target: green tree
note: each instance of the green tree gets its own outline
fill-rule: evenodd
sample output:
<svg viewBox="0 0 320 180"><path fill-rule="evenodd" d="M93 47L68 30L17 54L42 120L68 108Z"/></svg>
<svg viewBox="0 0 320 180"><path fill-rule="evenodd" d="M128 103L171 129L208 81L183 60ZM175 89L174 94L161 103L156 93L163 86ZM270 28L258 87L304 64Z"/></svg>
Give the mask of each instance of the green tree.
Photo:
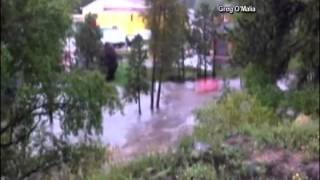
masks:
<svg viewBox="0 0 320 180"><path fill-rule="evenodd" d="M320 70L319 61L319 5L319 1L313 0L306 1L304 0L300 0L303 4L304 9L299 18L298 23L297 44L294 50L297 54L300 64L302 64L299 71L298 77L299 81L298 83L299 87L306 83L311 82L314 84L319 84L319 73L320 75L319 68Z"/></svg>
<svg viewBox="0 0 320 180"><path fill-rule="evenodd" d="M200 29L196 26L194 25L194 21L193 23L193 28L190 28L190 33L189 42L191 46L195 51L197 55L198 59L197 64L196 70L197 68L197 77L199 78L201 75L201 66L202 62L201 49L199 41L200 43L201 41L201 33Z"/></svg>
<svg viewBox="0 0 320 180"><path fill-rule="evenodd" d="M92 67L95 63L97 63L100 57L102 46L101 37L102 39L102 33L100 29L96 24L96 16L91 14L87 14L85 18L85 22L78 25L78 29L75 35L76 44L77 50L77 61L84 64L87 69Z"/></svg>
<svg viewBox="0 0 320 180"><path fill-rule="evenodd" d="M202 63L204 66L204 77L207 77L208 55L210 55L210 51L212 47L213 38L212 34L213 24L212 14L213 10L211 8L210 4L204 2L202 3L201 3L199 8L196 13L196 18L194 24L196 30L194 34L195 37L194 37L196 45L196 49L198 54L198 76L201 76L201 69Z"/></svg>
<svg viewBox="0 0 320 180"><path fill-rule="evenodd" d="M219 24L214 22L214 18L221 15L217 13L217 9L211 4L216 4L215 2L213 3L203 2L199 4L199 7L196 13L195 20L192 22L193 26L191 33L190 43L192 46L192 48L196 50L198 58L197 73L197 77L203 76L207 77L209 60L208 59L211 51L213 52L213 56L211 60L212 66L212 76L215 77L216 75L215 69L216 69L215 61L216 45L216 39L220 36L217 31L218 26ZM202 76L202 65L204 65L204 72Z"/></svg>
<svg viewBox="0 0 320 180"><path fill-rule="evenodd" d="M216 77L216 62L217 48L217 42L218 38L221 38L221 36L224 36L225 39L227 33L221 35L218 31L219 26L221 26L222 25L218 22L215 22L215 18L221 18L222 15L218 12L217 8L214 8L211 13L211 20L212 20L209 27L209 31L212 43L211 46L213 54L212 55L212 77Z"/></svg>
<svg viewBox="0 0 320 180"><path fill-rule="evenodd" d="M159 79L158 83L159 83L157 95L157 99L156 106L158 109L160 106L160 100L161 88L164 74L172 72L173 63L177 61L180 57L181 48L179 48L183 43L180 39L179 34L184 27L184 23L178 23L183 21L184 16L181 13L180 9L182 4L174 0L169 3L167 1L163 1L162 11L161 15L160 28L160 33L161 39L160 43L159 62Z"/></svg>
<svg viewBox="0 0 320 180"><path fill-rule="evenodd" d="M147 73L146 68L144 64L147 57L146 51L143 50L143 41L142 36L138 35L133 39L132 44L132 48L129 57L128 63L129 65L126 70L126 74L128 78L127 81L128 81L125 87L126 93L125 92L125 97L130 101L134 101L138 103L138 111L140 116L141 114L141 109L140 94L143 93L147 93L148 91L148 81L146 71Z"/></svg>
<svg viewBox="0 0 320 180"><path fill-rule="evenodd" d="M151 96L151 109L153 109L154 97L154 87L156 76L156 69L158 72L158 85L156 107L159 108L160 102L160 96L163 78L163 75L171 71L173 63L177 61L180 52L179 45L181 42L178 34L181 27L181 23L179 23L181 16L179 16L179 7L182 5L176 0L168 2L165 0L147 0L146 3L149 7L146 14L148 25L152 32L150 45L153 56L153 69L152 73Z"/></svg>
<svg viewBox="0 0 320 180"><path fill-rule="evenodd" d="M24 1L1 1L1 8L1 135L1 178L8 179L20 179L29 178L35 173L48 171L51 167L60 165L69 161L71 157L69 151L71 145L67 143L66 136L70 134L76 135L80 130L86 134L101 133L102 129L102 115L101 111L103 106L112 111L119 106L117 91L113 86L106 84L103 76L99 72L78 70L67 73L63 71L62 62L63 42L71 24L70 13L72 9L72 1L58 0L54 1L40 0L28 0ZM56 121L59 123L63 132L62 136L55 135L47 128Z"/></svg>
<svg viewBox="0 0 320 180"><path fill-rule="evenodd" d="M222 4L226 1L224 0L196 0L194 7L196 9L200 8L201 6L201 4L207 4L212 7L214 7L218 4Z"/></svg>
<svg viewBox="0 0 320 180"><path fill-rule="evenodd" d="M267 76L269 76L270 81L274 82L282 75L286 72L289 61L295 52L292 52L292 47L295 43L294 38L292 38L293 31L298 15L301 10L301 3L293 0L288 0L278 1L274 0L260 1L249 0L240 2L244 5L253 5L258 10L254 13L249 14L243 13L239 13L235 16L236 24L235 28L231 34L235 47L233 57L234 62L240 65L245 66L251 63L255 66Z"/></svg>
<svg viewBox="0 0 320 180"><path fill-rule="evenodd" d="M150 109L153 110L154 108L154 94L155 90L156 72L156 66L158 62L159 45L160 39L160 25L159 27L160 19L160 1L152 0L146 0L146 5L150 8L148 8L146 13L145 16L147 20L147 25L151 31L150 50L152 54L152 75L151 79L150 100Z"/></svg>
<svg viewBox="0 0 320 180"><path fill-rule="evenodd" d="M179 33L177 33L178 37L177 39L178 41L177 45L180 50L179 57L176 62L177 66L178 75L179 79L184 81L185 79L185 53L188 41L189 29L189 22L187 9L185 5L181 4L180 6L179 4L177 11L178 13L176 14L180 17L178 18L179 30L178 28Z"/></svg>

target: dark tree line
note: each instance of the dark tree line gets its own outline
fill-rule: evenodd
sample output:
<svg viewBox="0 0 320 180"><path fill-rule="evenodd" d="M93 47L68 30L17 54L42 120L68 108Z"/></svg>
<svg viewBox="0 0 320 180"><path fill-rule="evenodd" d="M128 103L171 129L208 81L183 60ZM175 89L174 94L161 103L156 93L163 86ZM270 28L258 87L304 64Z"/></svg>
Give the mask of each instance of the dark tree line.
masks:
<svg viewBox="0 0 320 180"><path fill-rule="evenodd" d="M240 14L236 16L236 27L232 34L232 38L235 44L234 54L233 58L234 62L244 67L251 63L258 69L266 74L271 82L275 82L279 78L283 76L287 71L289 62L296 57L301 65L298 71L298 77L300 86L307 81L311 82L318 83L319 79L319 1L315 0L287 0L279 1L273 0L259 1L249 0L241 3L255 6L257 10L256 13L248 14Z"/></svg>

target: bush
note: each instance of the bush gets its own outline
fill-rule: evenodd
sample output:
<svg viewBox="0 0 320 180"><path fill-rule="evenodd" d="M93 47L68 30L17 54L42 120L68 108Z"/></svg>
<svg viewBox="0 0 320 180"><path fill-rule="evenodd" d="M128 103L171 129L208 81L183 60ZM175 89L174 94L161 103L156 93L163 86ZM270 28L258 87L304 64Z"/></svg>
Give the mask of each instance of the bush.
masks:
<svg viewBox="0 0 320 180"><path fill-rule="evenodd" d="M274 110L278 107L283 98L283 92L282 92L274 85L269 84L264 86L258 86L250 91L252 91L252 92L262 104Z"/></svg>
<svg viewBox="0 0 320 180"><path fill-rule="evenodd" d="M196 137L213 145L217 148L224 140L228 136L239 132L247 134L256 138L261 145L275 145L279 147L306 151L312 153L318 152L319 148L317 141L319 137L319 131L318 119L305 126L295 126L290 123L286 123L281 121L270 108L262 105L255 97L244 92L239 92L230 94L219 103L214 103L202 109L198 113L198 118L200 119L200 123L195 131ZM295 97L300 100L309 102L313 101L314 105L319 99L313 99L312 96L303 98L303 93L307 94L311 92L308 90ZM303 103L296 103L301 106L300 108L311 109L310 111L317 106L308 105L302 106ZM292 98L291 101L298 101Z"/></svg>
<svg viewBox="0 0 320 180"><path fill-rule="evenodd" d="M292 108L299 112L302 112L306 114L317 114L319 117L319 86L306 87L301 90L297 90L286 92L282 92L276 85L272 84L272 79L260 69L252 65L250 65L244 70L243 74L245 81L246 87L249 93L250 94L255 95L258 100L264 105L274 109L274 110L281 106L287 108Z"/></svg>
<svg viewBox="0 0 320 180"><path fill-rule="evenodd" d="M214 142L219 139L223 139L227 135L237 132L242 125L249 124L255 126L260 126L264 124L276 124L279 122L278 119L271 109L262 105L255 97L245 92L236 92L229 95L218 104L214 103L202 109L198 113L198 117L201 122L198 128L195 129L196 136L208 142Z"/></svg>
<svg viewBox="0 0 320 180"><path fill-rule="evenodd" d="M180 169L179 173L178 171L177 179L186 180L200 179L203 180L214 180L218 179L216 175L216 174L215 170L213 166L207 165L201 163L197 163L183 169Z"/></svg>
<svg viewBox="0 0 320 180"><path fill-rule="evenodd" d="M244 70L242 73L242 75L244 78L246 82L246 86L249 90L253 89L257 86L264 86L267 84L272 84L272 80L271 77L258 67L251 64L249 64Z"/></svg>
<svg viewBox="0 0 320 180"><path fill-rule="evenodd" d="M124 166L115 166L111 167L111 171L108 173L104 179L126 180L131 179L165 179L165 177L169 177L173 175L178 162L176 157L171 154L168 154L164 155L158 155L146 156L140 159L135 160Z"/></svg>
<svg viewBox="0 0 320 180"><path fill-rule="evenodd" d="M300 90L296 90L287 94L285 99L281 102L281 105L285 107L291 107L298 111L298 112L302 112L306 114L317 114L315 115L319 116L319 86L315 87L308 87L304 89Z"/></svg>
<svg viewBox="0 0 320 180"><path fill-rule="evenodd" d="M78 146L71 148L70 151L71 155L70 160L72 160L68 163L68 167L70 168L72 174L76 175L78 179L86 177L93 173L94 173L94 171L101 168L107 158L105 147L98 145L87 145L83 144Z"/></svg>
<svg viewBox="0 0 320 180"><path fill-rule="evenodd" d="M312 121L311 123L304 126L296 126L293 124L281 124L278 126L274 126L266 125L260 128L255 128L249 125L243 126L241 131L244 133L254 137L257 141L260 146L267 146L271 145L275 146L279 148L289 149L295 151L303 151L309 155L317 157L319 152L319 121Z"/></svg>
<svg viewBox="0 0 320 180"><path fill-rule="evenodd" d="M199 125L195 130L196 139L209 143L213 146L212 157L224 157L224 160L219 167L220 174L225 172L227 177L238 177L248 175L245 167L241 171L242 165L250 152L257 151L261 148L278 148L287 149L296 152L303 152L308 158L313 160L319 158L319 119L311 120L307 123L297 126L295 123L282 121L277 117L272 109L264 105L256 97L245 92L229 93L221 102L213 103L202 109L198 112ZM240 136L249 138L250 148L245 144L230 146L224 146L227 139L235 134ZM234 152L228 153L227 147L231 147L231 150L239 150L240 154L235 156ZM225 167L220 170L220 166Z"/></svg>
<svg viewBox="0 0 320 180"><path fill-rule="evenodd" d="M185 137L181 140L181 141L179 145L178 150L181 153L189 153L191 152L193 147L192 147L194 140L195 139L191 136L187 136Z"/></svg>
<svg viewBox="0 0 320 180"><path fill-rule="evenodd" d="M88 144L80 143L82 144L77 144L69 146L63 150L64 154L63 154L65 162L56 166L51 167L48 171L43 173L37 173L29 178L34 179L58 179L79 180L88 179L91 175L96 173L101 167L105 162L107 155L104 147L98 144ZM39 161L42 159L35 159Z"/></svg>
<svg viewBox="0 0 320 180"><path fill-rule="evenodd" d="M263 105L276 109L279 105L284 95L279 89L273 82L270 76L269 76L257 67L252 65L248 65L248 66L243 72L243 76L245 80L246 87L249 93L256 96L257 98Z"/></svg>

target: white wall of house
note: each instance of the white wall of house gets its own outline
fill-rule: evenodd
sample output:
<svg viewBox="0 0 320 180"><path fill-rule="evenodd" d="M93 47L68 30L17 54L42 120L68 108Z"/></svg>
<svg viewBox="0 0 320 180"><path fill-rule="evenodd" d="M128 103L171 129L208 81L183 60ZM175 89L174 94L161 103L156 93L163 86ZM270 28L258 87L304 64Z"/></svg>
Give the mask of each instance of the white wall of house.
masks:
<svg viewBox="0 0 320 180"><path fill-rule="evenodd" d="M83 7L82 8L82 14L85 15L89 13L98 14L103 12L104 10L104 8L113 9L131 9L129 8L138 9L142 9L146 8L144 4L144 1L140 0L139 1L125 0L118 0L114 1L110 0L97 0Z"/></svg>
<svg viewBox="0 0 320 180"><path fill-rule="evenodd" d="M103 12L105 2L107 1L111 1L109 0L98 0L94 1L87 5L83 7L82 8L82 14L85 15L90 13L97 14Z"/></svg>

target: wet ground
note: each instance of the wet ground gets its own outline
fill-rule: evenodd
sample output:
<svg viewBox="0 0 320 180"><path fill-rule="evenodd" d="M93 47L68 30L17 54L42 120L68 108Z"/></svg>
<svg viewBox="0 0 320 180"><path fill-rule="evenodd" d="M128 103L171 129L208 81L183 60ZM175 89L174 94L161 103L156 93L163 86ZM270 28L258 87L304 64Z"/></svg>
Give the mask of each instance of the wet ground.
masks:
<svg viewBox="0 0 320 180"><path fill-rule="evenodd" d="M216 99L221 93L221 91L199 94L194 91L194 83L192 82L180 83L182 84L167 82L163 84L163 88L160 109L153 112L150 111L150 95L145 95L141 97L142 103L142 116L138 117L137 105L133 103L130 103L125 106L123 114L119 113L112 115L105 113L104 116L104 131L102 139L104 143L109 143L112 147L112 154L114 159L125 159L135 157L135 156L147 153L166 151L167 149L172 147L184 136L192 133L193 126L195 125L195 120L194 111L207 103Z"/></svg>

